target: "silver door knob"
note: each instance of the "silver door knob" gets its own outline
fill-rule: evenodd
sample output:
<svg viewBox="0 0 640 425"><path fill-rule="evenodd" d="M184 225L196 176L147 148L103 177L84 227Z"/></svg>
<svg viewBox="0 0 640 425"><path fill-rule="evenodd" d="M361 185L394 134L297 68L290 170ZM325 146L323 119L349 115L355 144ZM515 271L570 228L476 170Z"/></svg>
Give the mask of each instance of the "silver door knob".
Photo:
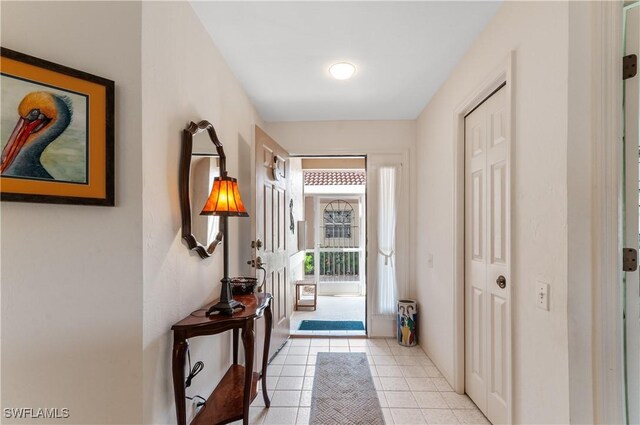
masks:
<svg viewBox="0 0 640 425"><path fill-rule="evenodd" d="M503 276L501 275L497 278L496 283L501 289L504 289L506 286L506 278Z"/></svg>

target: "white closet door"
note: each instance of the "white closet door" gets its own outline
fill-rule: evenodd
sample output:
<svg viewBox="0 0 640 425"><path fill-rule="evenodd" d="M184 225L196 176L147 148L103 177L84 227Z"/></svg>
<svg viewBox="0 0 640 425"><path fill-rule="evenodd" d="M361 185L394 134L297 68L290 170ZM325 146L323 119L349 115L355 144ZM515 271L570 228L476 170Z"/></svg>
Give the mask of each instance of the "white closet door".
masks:
<svg viewBox="0 0 640 425"><path fill-rule="evenodd" d="M487 403L487 373L486 349L487 345L486 336L487 261L486 244L486 134L485 103L465 118L465 388L467 393L482 411L486 413Z"/></svg>
<svg viewBox="0 0 640 425"><path fill-rule="evenodd" d="M465 118L465 387L467 393L493 424L506 423L508 418L507 404L508 384L510 380L508 362L510 356L509 321L509 293L507 285L510 285L509 264L509 171L505 89L496 92L474 111Z"/></svg>

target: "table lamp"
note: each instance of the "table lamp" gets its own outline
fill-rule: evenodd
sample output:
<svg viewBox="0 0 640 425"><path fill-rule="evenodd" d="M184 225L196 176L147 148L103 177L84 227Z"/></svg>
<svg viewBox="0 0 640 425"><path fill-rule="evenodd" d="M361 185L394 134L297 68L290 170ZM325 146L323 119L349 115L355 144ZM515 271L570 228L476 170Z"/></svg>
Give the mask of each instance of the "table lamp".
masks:
<svg viewBox="0 0 640 425"><path fill-rule="evenodd" d="M216 138L214 142L216 146L219 156L220 172L220 177L215 177L210 194L200 215L212 215L219 216L223 235L223 274L220 298L218 303L214 305L208 310L207 316L218 312L229 316L233 315L234 309L245 308L243 304L233 299L228 271L229 256L228 249L229 240L228 237L228 217L249 217L239 194L237 179L229 177L226 170L226 159L222 148L222 144Z"/></svg>

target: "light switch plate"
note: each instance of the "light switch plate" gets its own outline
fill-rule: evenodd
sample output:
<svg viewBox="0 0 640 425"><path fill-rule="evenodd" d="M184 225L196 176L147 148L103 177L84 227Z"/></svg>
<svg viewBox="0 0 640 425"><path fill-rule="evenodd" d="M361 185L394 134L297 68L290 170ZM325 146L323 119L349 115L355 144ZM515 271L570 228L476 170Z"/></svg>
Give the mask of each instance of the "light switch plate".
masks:
<svg viewBox="0 0 640 425"><path fill-rule="evenodd" d="M549 311L549 285L550 284L538 281L536 284L536 303L537 307L544 310Z"/></svg>

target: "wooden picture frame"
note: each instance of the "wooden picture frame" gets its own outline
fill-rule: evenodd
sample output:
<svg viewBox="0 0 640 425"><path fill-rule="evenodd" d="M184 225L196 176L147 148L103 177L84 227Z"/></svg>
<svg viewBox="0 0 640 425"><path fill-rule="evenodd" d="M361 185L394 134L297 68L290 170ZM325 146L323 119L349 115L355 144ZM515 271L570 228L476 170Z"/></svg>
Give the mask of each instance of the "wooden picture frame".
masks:
<svg viewBox="0 0 640 425"><path fill-rule="evenodd" d="M0 105L0 147L2 151L0 159L0 200L5 201L33 202L107 206L114 206L114 81L50 62L5 48L0 48L0 87L2 94Z"/></svg>

